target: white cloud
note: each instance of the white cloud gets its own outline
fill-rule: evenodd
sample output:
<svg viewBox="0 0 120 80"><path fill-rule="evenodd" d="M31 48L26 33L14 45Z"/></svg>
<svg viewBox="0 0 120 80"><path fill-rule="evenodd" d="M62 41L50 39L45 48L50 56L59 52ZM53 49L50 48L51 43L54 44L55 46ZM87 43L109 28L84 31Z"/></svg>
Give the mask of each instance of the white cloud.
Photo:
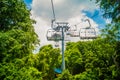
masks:
<svg viewBox="0 0 120 80"><path fill-rule="evenodd" d="M58 5L63 4L65 0L53 0L54 2L54 4Z"/></svg>
<svg viewBox="0 0 120 80"><path fill-rule="evenodd" d="M51 28L49 23L41 19L41 17L35 18L36 22L37 21L35 25L34 23L35 31L38 35L40 40L40 42L41 46L46 44L51 43L47 41L46 36L47 30Z"/></svg>
<svg viewBox="0 0 120 80"><path fill-rule="evenodd" d="M82 21L81 20L81 19L86 18L88 18L83 12L82 14L82 10L85 10L94 11L94 9L99 8L94 4L94 0L90 1L91 0L53 0L54 4L55 10L57 21L65 21L69 22L70 25L74 25ZM32 8L31 15L32 13L32 18L36 20L38 22L33 26L35 26L35 30L39 37L41 42L40 41L41 45L42 45L50 43L50 42L47 41L46 36L47 30L51 28L50 25L51 27L51 20L53 16L52 13L51 3L50 1L52 0L33 0L32 4ZM87 26L89 24L85 22L80 23L78 26L79 27ZM98 26L93 20L89 18L92 25L93 27L97 27ZM76 39L79 40L79 39L80 38ZM53 43L52 41L51 43Z"/></svg>
<svg viewBox="0 0 120 80"><path fill-rule="evenodd" d="M63 20L70 18L72 16L79 15L80 11L83 10L87 10L92 11L96 8L97 8L95 4L94 5L94 0L90 1L91 0L53 0L55 10L56 16L57 18L61 20L62 18L62 20L65 19ZM52 11L51 4L51 0L33 0L32 5L32 14L35 16L42 16L42 19L48 20L52 18Z"/></svg>

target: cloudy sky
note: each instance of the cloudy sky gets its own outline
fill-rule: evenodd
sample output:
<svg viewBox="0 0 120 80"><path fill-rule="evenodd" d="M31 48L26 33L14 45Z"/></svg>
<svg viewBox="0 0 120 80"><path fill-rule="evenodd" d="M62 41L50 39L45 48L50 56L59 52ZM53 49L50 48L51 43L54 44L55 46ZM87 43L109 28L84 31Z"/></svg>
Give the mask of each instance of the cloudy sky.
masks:
<svg viewBox="0 0 120 80"><path fill-rule="evenodd" d="M92 27L94 27L96 30L97 31L105 26L106 22L106 20L102 18L102 13L99 8L99 7L95 2L94 0L53 0L54 8L55 9L56 21L69 22L70 25L72 26L76 24L79 24L77 25L78 31L81 27L85 27L88 26L88 23L86 22L81 21L84 19L89 19L91 23ZM47 41L46 36L47 30L51 28L51 19L53 19L52 9L51 0L24 0L28 8L31 8L31 14L32 14L31 18L35 19L37 23L34 26L35 30L39 37L41 46L47 44L52 43L54 42L51 42ZM71 42L73 39L73 41L77 41L80 39L78 38L73 38L75 39L70 38Z"/></svg>

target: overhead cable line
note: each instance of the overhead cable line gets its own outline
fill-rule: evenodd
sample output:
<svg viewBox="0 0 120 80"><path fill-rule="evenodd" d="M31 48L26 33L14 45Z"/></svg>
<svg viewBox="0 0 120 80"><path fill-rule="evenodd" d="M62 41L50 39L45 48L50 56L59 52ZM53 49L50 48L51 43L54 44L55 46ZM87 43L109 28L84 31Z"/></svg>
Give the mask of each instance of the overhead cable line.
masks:
<svg viewBox="0 0 120 80"><path fill-rule="evenodd" d="M56 20L54 8L53 0L51 0L52 7L53 15L53 21L55 21Z"/></svg>

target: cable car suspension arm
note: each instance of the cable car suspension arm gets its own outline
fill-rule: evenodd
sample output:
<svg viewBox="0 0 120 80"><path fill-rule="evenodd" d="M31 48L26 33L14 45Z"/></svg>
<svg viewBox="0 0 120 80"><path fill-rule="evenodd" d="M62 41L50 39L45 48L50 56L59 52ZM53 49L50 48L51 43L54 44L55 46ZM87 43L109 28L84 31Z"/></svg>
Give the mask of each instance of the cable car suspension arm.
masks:
<svg viewBox="0 0 120 80"><path fill-rule="evenodd" d="M54 22L56 20L54 8L53 0L51 0L52 8L53 13L53 17L52 22Z"/></svg>
<svg viewBox="0 0 120 80"><path fill-rule="evenodd" d="M89 29L91 26L91 24L89 19L84 20L87 21L88 21L89 25Z"/></svg>

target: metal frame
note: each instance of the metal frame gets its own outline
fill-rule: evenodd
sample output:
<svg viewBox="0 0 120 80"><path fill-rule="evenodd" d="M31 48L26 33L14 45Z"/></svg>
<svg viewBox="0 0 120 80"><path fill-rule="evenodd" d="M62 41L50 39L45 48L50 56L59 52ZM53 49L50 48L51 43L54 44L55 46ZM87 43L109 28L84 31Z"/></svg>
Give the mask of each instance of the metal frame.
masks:
<svg viewBox="0 0 120 80"><path fill-rule="evenodd" d="M69 27L67 22L56 22L56 24L57 26L53 28L53 26L51 30L50 28L47 32L47 35L46 36L48 41L53 41L57 42L58 41L62 41L62 45L61 43L62 47L62 64L61 68L62 66L62 71L65 70L65 66L64 53L64 32L68 31L70 27ZM58 35L58 33L59 33L59 34ZM60 35L60 33L61 33L61 34ZM49 35L50 35L50 36L49 37ZM57 46L58 46L58 45L57 44Z"/></svg>

